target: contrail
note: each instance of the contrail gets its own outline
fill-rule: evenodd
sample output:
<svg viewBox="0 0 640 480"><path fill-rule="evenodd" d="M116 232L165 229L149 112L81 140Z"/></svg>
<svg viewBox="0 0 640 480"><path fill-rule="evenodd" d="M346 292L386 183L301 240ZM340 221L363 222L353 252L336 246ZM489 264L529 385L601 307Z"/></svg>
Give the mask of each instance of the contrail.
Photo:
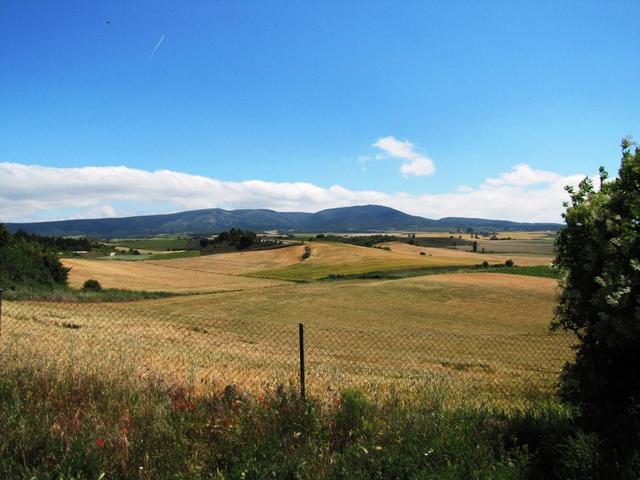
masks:
<svg viewBox="0 0 640 480"><path fill-rule="evenodd" d="M165 35L163 34L155 46L153 50L149 56L145 64L148 64L151 60L155 54L165 37Z"/></svg>

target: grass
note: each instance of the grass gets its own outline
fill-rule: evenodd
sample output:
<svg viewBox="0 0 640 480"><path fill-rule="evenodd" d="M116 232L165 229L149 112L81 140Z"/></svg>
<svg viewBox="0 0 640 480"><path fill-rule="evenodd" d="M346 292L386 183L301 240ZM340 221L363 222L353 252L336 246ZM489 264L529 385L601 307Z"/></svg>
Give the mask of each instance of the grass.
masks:
<svg viewBox="0 0 640 480"><path fill-rule="evenodd" d="M478 239L478 251L484 248L486 253L509 254L516 253L534 255L544 255L551 256L553 253L553 239L532 239L510 240L498 240ZM458 246L457 249L465 250L469 250L469 246Z"/></svg>
<svg viewBox="0 0 640 480"><path fill-rule="evenodd" d="M186 238L166 237L154 237L150 238L140 238L118 239L111 241L110 243L123 247L141 250L161 251L172 250L183 250L186 248L188 240Z"/></svg>
<svg viewBox="0 0 640 480"><path fill-rule="evenodd" d="M558 279L560 276L556 270L549 266L544 265L534 266L526 266L522 267L518 266L508 267L502 264L494 264L487 267L480 265L476 265L472 267L458 267L454 266L430 267L415 269L409 269L373 271L361 274L349 275L340 275L332 274L318 280L325 281L350 280L359 279L386 279L391 280L430 275L437 275L447 273L469 273L473 272L502 273Z"/></svg>
<svg viewBox="0 0 640 480"><path fill-rule="evenodd" d="M52 289L48 289L25 287L21 287L14 289L8 289L2 293L5 300L12 301L18 300L27 301L64 302L89 303L116 302L126 302L167 298L179 295L173 292L117 289L110 288L97 291L81 289L60 287Z"/></svg>
<svg viewBox="0 0 640 480"><path fill-rule="evenodd" d="M2 356L0 380L0 478L48 480L112 479L247 479L270 478L333 479L397 478L466 479L583 478L590 465L574 465L571 438L577 433L570 412L556 402L542 402L524 413L497 412L480 407L463 406L453 409L445 407L437 390L416 391L411 398L392 397L383 402L371 402L356 390L337 391L329 401L312 398L305 400L288 388L274 388L251 394L231 385L218 392L198 394L187 385L176 385L156 379L134 379L126 372L106 376L97 371L79 371L75 366L57 367L26 360L19 364Z"/></svg>
<svg viewBox="0 0 640 480"><path fill-rule="evenodd" d="M97 257L98 260L111 261L133 261L156 260L166 260L182 258L200 257L200 251L196 250L184 250L186 251L170 252L142 253L138 255L134 254L120 254L113 256L107 256Z"/></svg>

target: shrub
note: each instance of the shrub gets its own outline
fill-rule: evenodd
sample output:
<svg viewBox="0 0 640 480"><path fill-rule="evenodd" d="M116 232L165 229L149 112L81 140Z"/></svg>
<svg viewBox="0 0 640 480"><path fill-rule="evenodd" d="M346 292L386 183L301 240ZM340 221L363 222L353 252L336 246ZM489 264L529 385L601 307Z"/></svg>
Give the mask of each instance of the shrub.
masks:
<svg viewBox="0 0 640 480"><path fill-rule="evenodd" d="M592 180L586 177L577 189L566 187L572 199L563 215L567 227L560 231L555 244L556 256L555 262L562 275L559 305L551 328L574 332L579 341L574 362L567 365L562 376L561 391L565 399L581 409L585 430L598 432L607 443L612 457L619 456L638 459L640 446L640 331L638 327L640 316L640 187L640 149L628 139L622 141L622 159L617 180L608 181L607 171L600 169L600 190L596 191ZM613 477L620 477L620 473L609 473ZM620 463L619 459L608 463Z"/></svg>
<svg viewBox="0 0 640 480"><path fill-rule="evenodd" d="M505 261L505 266L508 267L513 267L514 265L514 263L512 259L509 259Z"/></svg>
<svg viewBox="0 0 640 480"><path fill-rule="evenodd" d="M302 258L302 260L308 259L311 255L312 251L310 246L306 245L304 248L304 251L301 258Z"/></svg>
<svg viewBox="0 0 640 480"><path fill-rule="evenodd" d="M26 287L41 287L66 286L69 269L63 266L52 247L42 242L33 240L30 235L20 232L14 235L7 231L4 225L0 224L0 286L5 288Z"/></svg>
<svg viewBox="0 0 640 480"><path fill-rule="evenodd" d="M421 255L423 256L427 254L423 251L421 251L420 254Z"/></svg>
<svg viewBox="0 0 640 480"><path fill-rule="evenodd" d="M83 284L83 288L84 290L93 291L101 291L102 289L100 282L94 279L87 279Z"/></svg>
<svg viewBox="0 0 640 480"><path fill-rule="evenodd" d="M489 262L487 261L483 261L482 263L482 267L485 268L489 268Z"/></svg>

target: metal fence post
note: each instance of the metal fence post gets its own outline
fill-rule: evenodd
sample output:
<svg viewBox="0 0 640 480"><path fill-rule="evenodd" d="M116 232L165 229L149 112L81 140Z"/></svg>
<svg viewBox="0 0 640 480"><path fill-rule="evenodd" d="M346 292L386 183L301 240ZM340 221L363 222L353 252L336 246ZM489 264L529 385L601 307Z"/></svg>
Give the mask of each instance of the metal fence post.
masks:
<svg viewBox="0 0 640 480"><path fill-rule="evenodd" d="M301 398L305 400L305 372L304 349L304 326L301 322L299 325L299 348L300 370L300 390Z"/></svg>

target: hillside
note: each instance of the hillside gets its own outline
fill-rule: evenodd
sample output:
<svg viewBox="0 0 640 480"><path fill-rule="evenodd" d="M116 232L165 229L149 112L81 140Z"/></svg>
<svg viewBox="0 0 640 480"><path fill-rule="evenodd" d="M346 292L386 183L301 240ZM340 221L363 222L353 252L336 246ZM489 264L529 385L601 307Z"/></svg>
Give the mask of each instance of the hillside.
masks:
<svg viewBox="0 0 640 480"><path fill-rule="evenodd" d="M279 212L263 209L224 210L219 208L190 211L168 214L113 218L72 220L26 223L7 223L6 227L11 231L24 230L30 233L59 236L84 235L102 238L110 238L183 233L201 234L219 232L233 227L258 231L277 230L284 232L333 232L416 231L429 231L472 228L491 230L556 230L562 225L551 223L527 223L471 218L445 218L436 220L410 215L388 207L372 205L328 209L314 213L292 212Z"/></svg>

